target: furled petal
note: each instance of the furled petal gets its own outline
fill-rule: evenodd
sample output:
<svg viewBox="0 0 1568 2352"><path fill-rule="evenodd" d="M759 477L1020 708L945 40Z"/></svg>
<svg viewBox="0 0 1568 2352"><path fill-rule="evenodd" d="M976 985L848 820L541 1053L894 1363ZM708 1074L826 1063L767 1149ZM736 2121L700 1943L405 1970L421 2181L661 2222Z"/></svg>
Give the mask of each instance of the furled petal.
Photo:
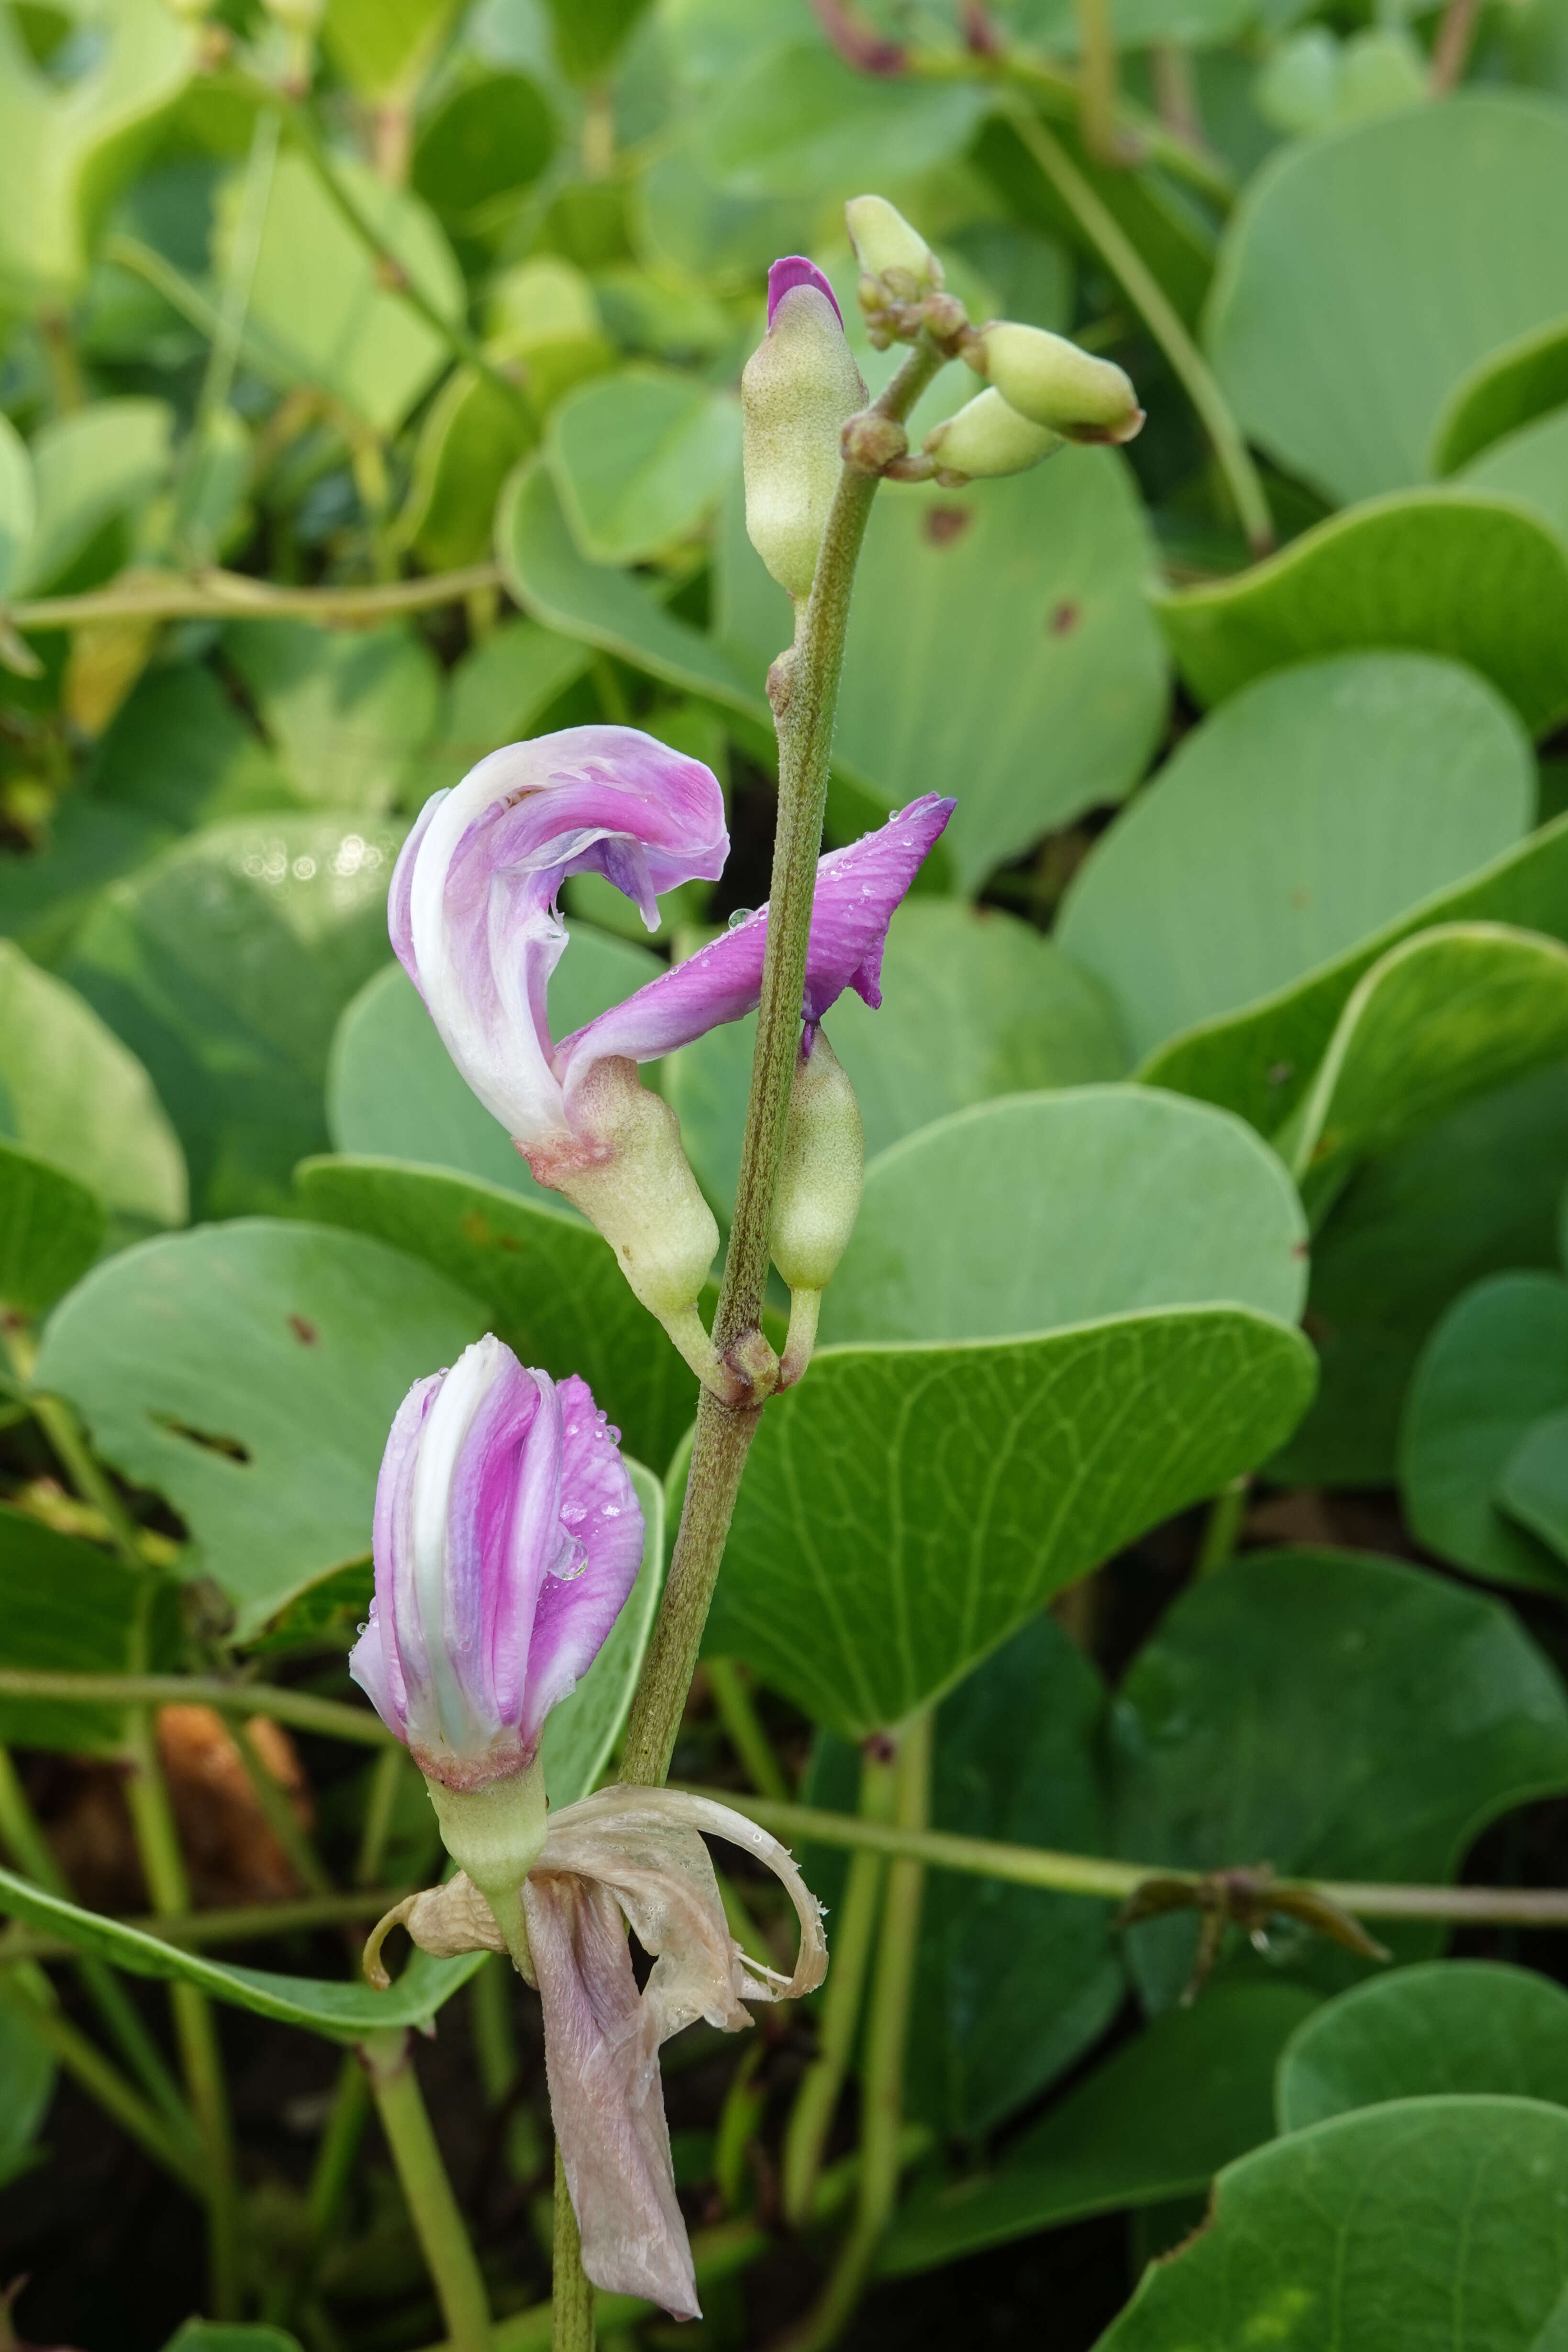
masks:
<svg viewBox="0 0 1568 2352"><path fill-rule="evenodd" d="M427 802L400 856L390 891L389 923L393 947L421 993L448 1052L473 1092L520 1141L543 1141L565 1127L560 1084L552 1069L546 1001L549 978L567 941L554 907L561 882L574 872L599 871L637 904L650 930L658 926L656 895L692 878L718 878L728 849L721 787L708 769L634 729L595 726L563 730L491 753L455 787Z"/></svg>
<svg viewBox="0 0 1568 2352"><path fill-rule="evenodd" d="M800 285L810 286L826 297L842 326L842 313L832 286L823 272L805 256L791 256L779 258L771 265L768 277L768 326L772 327L778 306L785 295Z"/></svg>
<svg viewBox="0 0 1568 2352"><path fill-rule="evenodd" d="M804 1007L807 1022L819 1022L845 989L851 986L873 1007L880 1003L879 979L888 925L927 854L945 826L954 803L927 794L893 816L878 831L819 860L812 919ZM568 1104L593 1063L610 1055L651 1060L755 1009L760 994L768 910L765 907L566 1039L555 1055Z"/></svg>
<svg viewBox="0 0 1568 2352"><path fill-rule="evenodd" d="M548 1710L570 1695L596 1655L634 1585L641 1562L645 1533L644 1516L618 1448L619 1431L610 1426L583 1380L572 1375L557 1390L563 1422L560 1518L581 1554L564 1575L551 1576L539 1598L527 1654L527 1696L521 1724L524 1741L536 1743Z"/></svg>

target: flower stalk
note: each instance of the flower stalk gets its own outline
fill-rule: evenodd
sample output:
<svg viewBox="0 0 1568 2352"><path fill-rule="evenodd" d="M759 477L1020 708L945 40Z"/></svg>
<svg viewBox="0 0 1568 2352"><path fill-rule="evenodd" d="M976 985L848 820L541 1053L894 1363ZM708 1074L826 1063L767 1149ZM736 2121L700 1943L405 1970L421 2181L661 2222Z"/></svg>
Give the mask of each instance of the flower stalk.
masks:
<svg viewBox="0 0 1568 2352"><path fill-rule="evenodd" d="M490 2332L489 2300L477 2259L442 2160L410 2057L407 2032L400 2029L368 2035L358 2046L377 2112L442 2312L451 2352L489 2352Z"/></svg>

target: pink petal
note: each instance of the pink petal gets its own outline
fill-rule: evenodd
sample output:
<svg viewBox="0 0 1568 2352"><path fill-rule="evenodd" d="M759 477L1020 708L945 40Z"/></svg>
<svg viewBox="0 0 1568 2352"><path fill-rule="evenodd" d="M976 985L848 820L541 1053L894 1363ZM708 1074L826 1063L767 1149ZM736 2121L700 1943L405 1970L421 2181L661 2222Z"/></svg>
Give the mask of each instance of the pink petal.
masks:
<svg viewBox="0 0 1568 2352"><path fill-rule="evenodd" d="M805 256L791 256L775 260L770 268L768 280L768 324L771 329L779 303L786 294L800 286L809 286L826 297L842 326L842 314L831 285L822 271Z"/></svg>
<svg viewBox="0 0 1568 2352"><path fill-rule="evenodd" d="M954 802L927 794L890 818L881 829L819 860L808 952L804 1013L807 1022L819 1022L845 988L852 986L873 1007L879 1003L879 971L889 922L952 811ZM653 1059L755 1009L760 994L768 910L765 906L682 963L661 975L566 1039L555 1054L568 1102L590 1066L606 1055L626 1055L638 1062Z"/></svg>
<svg viewBox="0 0 1568 2352"><path fill-rule="evenodd" d="M570 1695L598 1654L634 1585L641 1563L645 1535L643 1512L618 1449L618 1431L609 1426L584 1381L574 1374L560 1384L557 1393L563 1427L560 1521L565 1533L581 1549L580 1559L546 1580L535 1612L527 1660L526 1703L520 1727L526 1746L536 1746L548 1710Z"/></svg>

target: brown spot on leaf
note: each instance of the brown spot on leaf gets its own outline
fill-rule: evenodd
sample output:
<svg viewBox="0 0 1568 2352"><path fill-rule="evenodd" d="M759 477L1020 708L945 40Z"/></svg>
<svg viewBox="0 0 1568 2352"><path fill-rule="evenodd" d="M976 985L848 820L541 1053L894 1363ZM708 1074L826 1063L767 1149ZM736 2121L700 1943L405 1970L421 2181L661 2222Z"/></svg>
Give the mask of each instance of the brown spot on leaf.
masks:
<svg viewBox="0 0 1568 2352"><path fill-rule="evenodd" d="M306 1318L297 1313L290 1313L288 1318L289 1327L301 1345L310 1347L317 1344L319 1336L316 1327Z"/></svg>
<svg viewBox="0 0 1568 2352"><path fill-rule="evenodd" d="M970 527L973 520L973 510L970 507L952 505L933 505L928 509L923 520L924 535L930 543L940 548L952 544Z"/></svg>
<svg viewBox="0 0 1568 2352"><path fill-rule="evenodd" d="M231 1436L202 1430L183 1423L170 1415L156 1413L150 1416L159 1426L191 1444L240 1464L247 1464L251 1458L248 1448L240 1441Z"/></svg>
<svg viewBox="0 0 1568 2352"><path fill-rule="evenodd" d="M1052 609L1047 624L1048 634L1056 637L1062 637L1073 633L1081 619L1081 607L1072 599L1064 599Z"/></svg>

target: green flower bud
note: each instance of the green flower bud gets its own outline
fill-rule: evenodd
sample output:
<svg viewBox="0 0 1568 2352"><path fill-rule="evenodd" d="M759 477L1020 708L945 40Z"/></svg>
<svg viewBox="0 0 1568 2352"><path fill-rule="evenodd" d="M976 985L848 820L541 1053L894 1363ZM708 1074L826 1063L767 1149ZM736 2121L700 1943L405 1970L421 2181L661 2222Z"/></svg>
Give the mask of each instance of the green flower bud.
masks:
<svg viewBox="0 0 1568 2352"><path fill-rule="evenodd" d="M924 294L942 289L945 282L941 264L918 233L893 205L879 195L864 195L846 204L846 221L850 240L862 268L900 299L912 300Z"/></svg>
<svg viewBox="0 0 1568 2352"><path fill-rule="evenodd" d="M837 306L825 278L808 262L795 258L773 265L768 333L746 365L742 380L746 523L749 536L773 577L795 598L809 594L828 513L841 475L841 428L867 404L868 394L844 334Z"/></svg>
<svg viewBox="0 0 1568 2352"><path fill-rule="evenodd" d="M785 1144L774 1202L771 1250L773 1263L790 1289L819 1292L831 1278L853 1230L860 1202L864 1157L863 1126L853 1087L819 1026L807 1025L795 1066Z"/></svg>
<svg viewBox="0 0 1568 2352"><path fill-rule="evenodd" d="M1033 326L998 320L982 330L973 361L1010 406L1037 424L1079 442L1125 442L1135 436L1144 420L1130 379L1119 366L1093 356L1064 338Z"/></svg>
<svg viewBox="0 0 1568 2352"><path fill-rule="evenodd" d="M926 436L922 446L936 461L943 481L1005 476L1027 470L1065 446L1064 436L1021 415L994 388L986 388L952 416L938 424Z"/></svg>

